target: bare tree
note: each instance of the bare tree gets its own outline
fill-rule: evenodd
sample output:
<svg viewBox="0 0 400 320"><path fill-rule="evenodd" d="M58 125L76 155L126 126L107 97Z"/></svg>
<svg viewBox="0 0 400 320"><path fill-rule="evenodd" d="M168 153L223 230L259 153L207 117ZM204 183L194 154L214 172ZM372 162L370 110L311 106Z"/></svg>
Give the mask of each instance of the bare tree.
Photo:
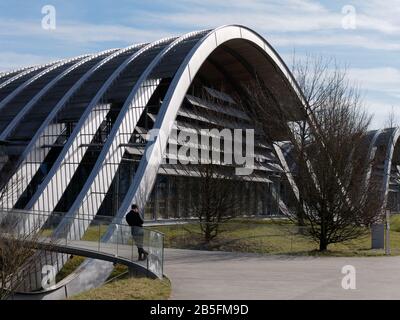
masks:
<svg viewBox="0 0 400 320"><path fill-rule="evenodd" d="M223 126L226 122L231 126L240 128L240 124L234 122L240 120L226 119L222 115L234 114L236 107L228 105L229 103L212 96L203 90L198 96L190 96L190 103L183 111L188 110L198 118L201 122L192 133L197 138L179 142L185 146L189 146L194 153L183 157L193 160L188 164L182 166L182 160L179 169L185 171L192 181L191 193L186 205L188 214L199 219L201 232L205 243L211 242L222 230L221 225L239 214L241 200L240 183L245 177L237 175L236 171L241 165L235 163L236 159L235 154L239 152L234 147L234 134L232 128Z"/></svg>
<svg viewBox="0 0 400 320"><path fill-rule="evenodd" d="M0 193L0 203L2 208L0 210L0 300L9 298L18 290L31 289L31 285L35 282L34 286L37 286L37 273L41 273L40 268L44 261L48 260L49 251L52 251L56 239L51 235L47 235L43 233L43 222L50 218L44 214L29 212L7 208L8 201L17 195L17 190L22 182L22 176L12 182L8 188L4 187Z"/></svg>
<svg viewBox="0 0 400 320"><path fill-rule="evenodd" d="M390 112L389 112L385 123L385 127L387 128L391 128L398 127L398 121L394 106L392 106Z"/></svg>
<svg viewBox="0 0 400 320"><path fill-rule="evenodd" d="M240 202L238 195L238 178L236 178L233 170L222 170L218 165L212 164L200 164L196 169L200 176L196 178L198 185L198 195L191 197L189 206L191 214L199 219L200 227L205 242L208 243L218 236L221 231L221 225L239 214Z"/></svg>
<svg viewBox="0 0 400 320"><path fill-rule="evenodd" d="M39 250L40 238L41 235L39 227L33 227L25 232L21 232L21 226L24 222L27 215L21 212L10 212L1 212L0 233L0 299L6 299L13 295L30 276L35 271L35 267L45 253L44 251ZM47 243L50 247L51 240Z"/></svg>
<svg viewBox="0 0 400 320"><path fill-rule="evenodd" d="M310 227L310 236L318 242L320 251L326 250L329 244L349 240L358 237L365 232L365 228L375 221L379 212L378 192L372 182L366 186L363 182L371 165L366 158L366 149L365 138L371 118L363 111L360 90L348 80L346 70L339 67L334 60L308 57L304 62L295 64L295 70L300 88L304 92L305 104L296 108L289 108L278 103L268 89L268 85L259 80L246 87L246 105L260 122L270 143L274 143L277 136L284 136L294 147L294 158L298 168L293 174L299 190L300 198L299 208L300 214L291 218Z"/></svg>

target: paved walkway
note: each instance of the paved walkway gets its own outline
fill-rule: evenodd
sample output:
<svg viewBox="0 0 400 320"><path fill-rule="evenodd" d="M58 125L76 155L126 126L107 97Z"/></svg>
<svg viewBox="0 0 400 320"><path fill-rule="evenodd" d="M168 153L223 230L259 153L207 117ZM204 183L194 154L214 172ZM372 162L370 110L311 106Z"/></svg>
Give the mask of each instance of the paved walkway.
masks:
<svg viewBox="0 0 400 320"><path fill-rule="evenodd" d="M172 280L172 299L192 299L196 300L207 299L400 299L400 257L366 257L359 258L268 256L252 254L166 249L165 273ZM344 265L353 265L356 269L356 290L343 290L341 283L344 276L341 272Z"/></svg>

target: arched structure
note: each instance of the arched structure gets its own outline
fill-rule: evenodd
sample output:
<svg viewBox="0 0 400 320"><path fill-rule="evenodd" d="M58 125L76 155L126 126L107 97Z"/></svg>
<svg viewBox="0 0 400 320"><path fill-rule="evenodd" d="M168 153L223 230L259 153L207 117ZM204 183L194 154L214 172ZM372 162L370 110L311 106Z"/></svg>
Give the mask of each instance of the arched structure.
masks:
<svg viewBox="0 0 400 320"><path fill-rule="evenodd" d="M381 194L381 206L382 210L389 209L398 213L400 209L400 136L400 129L396 127L397 128L388 128L380 130L372 131L371 134L373 137L370 144L370 155L368 159L371 161L371 173L368 179L374 179L374 182L378 184Z"/></svg>
<svg viewBox="0 0 400 320"><path fill-rule="evenodd" d="M386 209L396 212L400 212L400 128L388 128L369 131L364 138L365 152L365 164L367 168L362 188L359 190L366 190L370 187L370 192L379 193L378 201L382 212ZM296 164L293 160L292 152L294 152L292 145L288 142L274 143L275 149L289 184L298 202L298 187L292 175L296 175Z"/></svg>
<svg viewBox="0 0 400 320"><path fill-rule="evenodd" d="M243 26L230 25L211 30L199 31L146 44L135 45L124 49L118 49L0 75L0 140L1 146L0 185L2 189L1 206L5 209L21 209L51 213L63 212L68 220L72 217L85 217L87 222L67 227L70 238L81 238L96 214L114 215L116 222L121 222L131 203L135 202L145 209L145 219L187 218L186 198L196 196L197 173L195 165L181 166L173 161L176 156L170 152L170 146L181 147L187 143L170 137L185 132L197 132L201 129L254 129L254 163L248 165L249 173L238 188L237 195L242 198L241 209L244 214L275 214L284 209L281 186L282 169L280 160L271 146L266 143L264 135L243 107L236 103L234 97L241 94L241 86L258 77L262 79L275 101L283 107L293 109L298 118L303 118L307 113L302 95L290 72L274 49L260 35ZM226 151L221 148L205 150L226 156ZM219 167L221 171L231 170L232 166L220 162ZM110 240L114 232L111 228L104 236L104 241ZM66 222L61 222L58 230L66 230ZM195 147L200 152L205 147L198 143Z"/></svg>

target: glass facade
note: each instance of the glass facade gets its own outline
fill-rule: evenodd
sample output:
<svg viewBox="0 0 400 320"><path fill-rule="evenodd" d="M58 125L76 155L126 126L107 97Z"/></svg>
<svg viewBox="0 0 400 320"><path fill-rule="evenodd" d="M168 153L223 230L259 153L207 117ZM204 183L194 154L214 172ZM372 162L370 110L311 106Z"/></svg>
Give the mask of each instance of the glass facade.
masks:
<svg viewBox="0 0 400 320"><path fill-rule="evenodd" d="M199 193L200 178L179 176L167 176L159 175L149 200L145 208L145 219L150 220L181 219L190 218L197 218L191 211L191 204L199 200L201 193ZM240 205L238 211L231 213L235 216L245 215L248 216L262 216L279 215L277 199L273 199L269 195L268 190L269 188L267 184L254 182L243 182L237 184L236 193L232 196L239 200Z"/></svg>

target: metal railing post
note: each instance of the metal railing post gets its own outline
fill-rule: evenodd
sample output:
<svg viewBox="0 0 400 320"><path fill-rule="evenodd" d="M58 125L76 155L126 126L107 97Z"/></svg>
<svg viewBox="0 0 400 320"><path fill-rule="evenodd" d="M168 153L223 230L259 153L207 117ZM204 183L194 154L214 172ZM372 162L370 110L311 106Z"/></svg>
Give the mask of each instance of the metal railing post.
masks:
<svg viewBox="0 0 400 320"><path fill-rule="evenodd" d="M100 252L100 248L101 236L101 225L99 222L98 227L98 252Z"/></svg>
<svg viewBox="0 0 400 320"><path fill-rule="evenodd" d="M163 279L164 273L164 240L165 242L164 234L162 234L162 252L161 267L161 275Z"/></svg>
<svg viewBox="0 0 400 320"><path fill-rule="evenodd" d="M118 254L118 242L119 244L118 237L119 225L116 225L117 229L116 246L117 244L116 249L116 253L115 255L117 258Z"/></svg>
<svg viewBox="0 0 400 320"><path fill-rule="evenodd" d="M290 251L292 254L293 248L293 231L291 232L290 243Z"/></svg>
<svg viewBox="0 0 400 320"><path fill-rule="evenodd" d="M149 257L147 257L146 262L147 278L149 275ZM148 248L147 248L148 250L150 249Z"/></svg>
<svg viewBox="0 0 400 320"><path fill-rule="evenodd" d="M390 255L391 254L390 239L390 209L389 211L387 208L385 217L386 223L385 225L386 229L386 240L385 253L386 255Z"/></svg>
<svg viewBox="0 0 400 320"><path fill-rule="evenodd" d="M133 257L134 253L133 255L134 249L134 243L132 240L131 247L131 260L132 262L134 258Z"/></svg>

